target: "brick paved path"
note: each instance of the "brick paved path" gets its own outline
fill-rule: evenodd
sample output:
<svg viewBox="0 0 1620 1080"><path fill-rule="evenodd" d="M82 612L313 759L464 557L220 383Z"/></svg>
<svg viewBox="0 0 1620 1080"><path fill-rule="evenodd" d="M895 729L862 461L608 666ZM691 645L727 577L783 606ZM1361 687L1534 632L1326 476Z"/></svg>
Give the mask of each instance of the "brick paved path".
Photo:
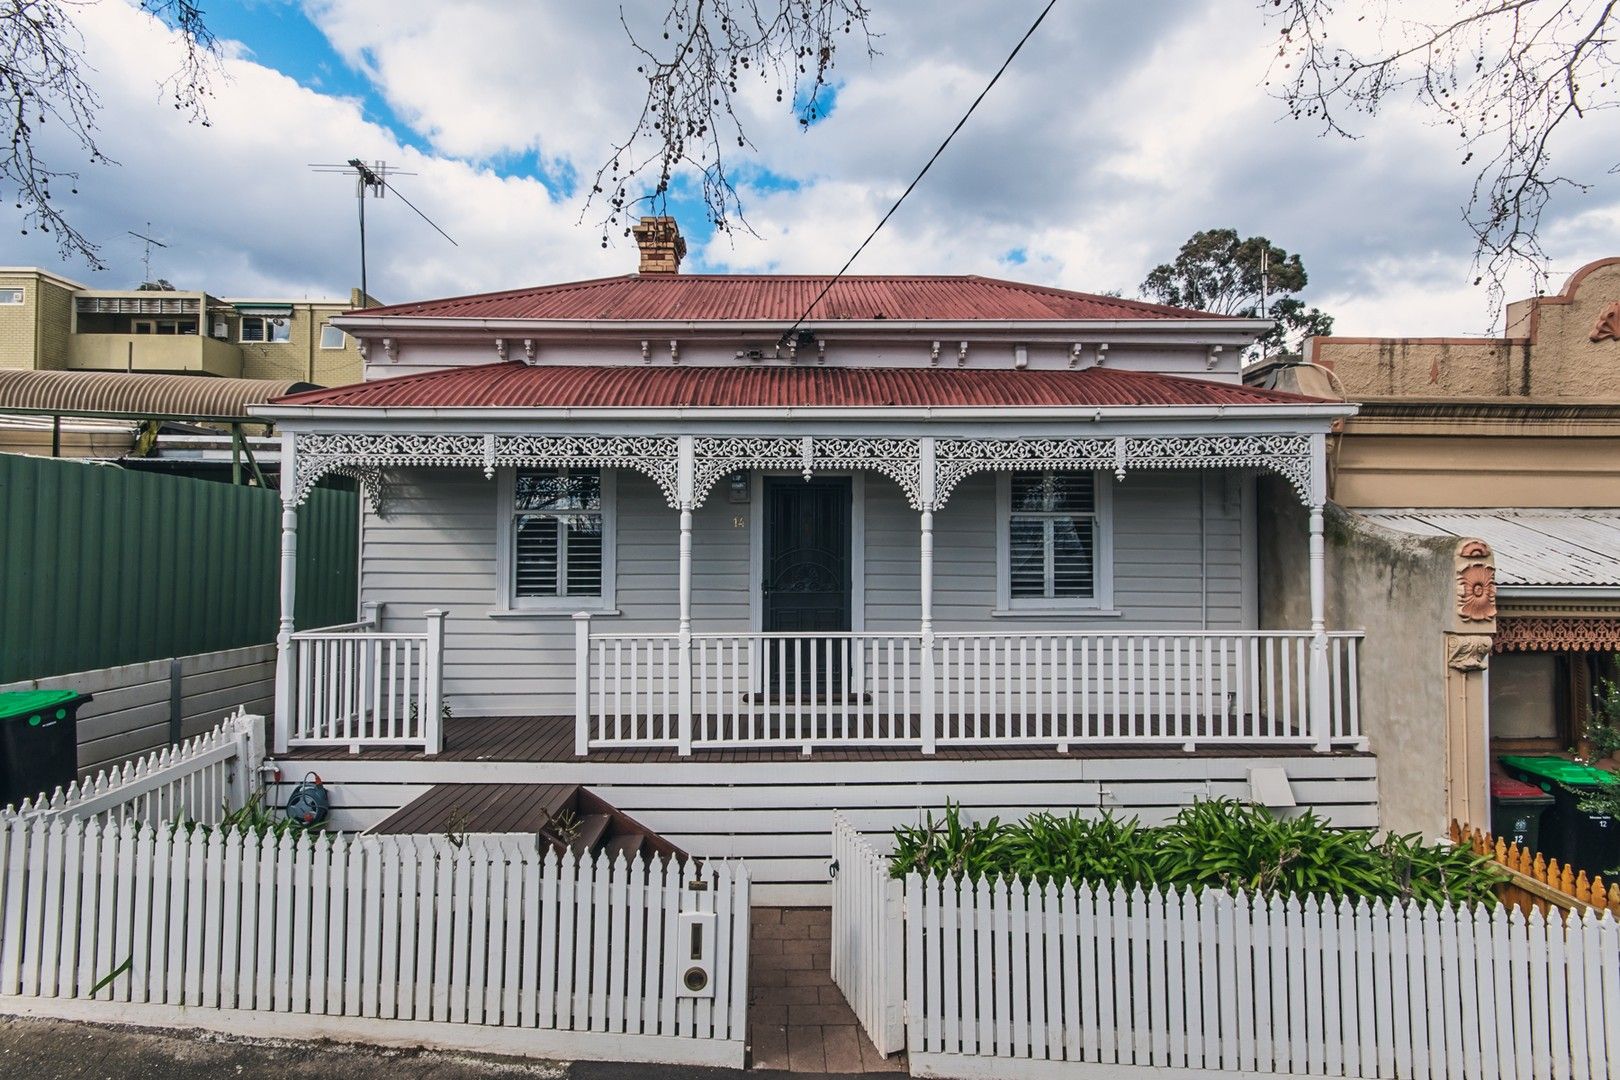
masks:
<svg viewBox="0 0 1620 1080"><path fill-rule="evenodd" d="M753 1068L815 1073L907 1072L904 1053L884 1059L875 1050L830 975L830 908L753 908L751 929L749 1030Z"/></svg>

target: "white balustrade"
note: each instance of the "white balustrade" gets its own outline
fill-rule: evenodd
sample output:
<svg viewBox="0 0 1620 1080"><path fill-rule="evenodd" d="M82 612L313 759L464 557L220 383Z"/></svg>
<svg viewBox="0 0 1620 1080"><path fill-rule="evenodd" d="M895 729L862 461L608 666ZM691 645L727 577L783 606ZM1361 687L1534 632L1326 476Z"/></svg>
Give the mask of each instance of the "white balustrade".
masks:
<svg viewBox="0 0 1620 1080"><path fill-rule="evenodd" d="M1253 632L1215 633L941 634L936 636L939 744L1050 745L1113 742L1178 744L1191 748L1207 742L1274 743L1315 741L1309 723L1310 632ZM1334 738L1346 742L1360 737L1354 695L1357 634L1329 635L1330 704Z"/></svg>
<svg viewBox="0 0 1620 1080"><path fill-rule="evenodd" d="M694 745L712 748L754 746L798 747L807 752L815 746L862 745L921 745L922 735L918 713L921 703L920 661L923 643L918 635L867 633L786 634L753 633L693 635Z"/></svg>
<svg viewBox="0 0 1620 1080"><path fill-rule="evenodd" d="M442 748L443 611L427 612L427 629L422 633L379 632L370 621L298 633L292 636L293 692L290 715L281 721L290 724L288 745L340 745L356 753L363 746L413 746L435 754Z"/></svg>
<svg viewBox="0 0 1620 1080"><path fill-rule="evenodd" d="M583 618L578 625L577 749L618 746L711 748L879 746L984 745L1170 744L1192 749L1207 743L1317 744L1310 717L1310 672L1314 637L1308 632L1259 631L1207 633L943 633L934 636L932 665L925 665L921 634L847 633L708 633L691 635L688 648L691 696L689 730L683 730L680 694L682 645L679 634L592 634ZM1357 707L1359 634L1341 632L1327 635L1329 742L1362 745Z"/></svg>

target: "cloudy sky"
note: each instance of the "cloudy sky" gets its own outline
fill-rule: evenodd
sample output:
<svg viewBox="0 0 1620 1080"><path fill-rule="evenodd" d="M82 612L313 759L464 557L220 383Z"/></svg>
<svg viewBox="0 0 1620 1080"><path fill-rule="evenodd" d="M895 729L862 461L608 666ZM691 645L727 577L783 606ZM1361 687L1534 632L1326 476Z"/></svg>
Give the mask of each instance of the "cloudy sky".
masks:
<svg viewBox="0 0 1620 1080"><path fill-rule="evenodd" d="M70 208L76 224L103 248L107 272L61 260L45 237L15 233L4 263L35 263L98 287L127 287L141 278L141 245L125 233L150 229L170 246L154 255L153 274L221 295L344 295L359 278L353 183L307 166L359 156L404 170L397 186L456 238L452 247L392 197L368 206L371 293L395 301L627 272L636 260L628 240L602 250L596 212L582 208L581 187L631 123L638 100L634 56L609 0L226 0L207 6L228 55L206 127L186 124L161 91L177 55L165 30L122 0L75 8L101 100L101 146L119 165L86 169ZM934 170L855 266L862 272L981 273L1134 296L1142 276L1196 229L1228 225L1301 252L1313 279L1308 298L1337 315L1340 334L1467 334L1489 330L1485 292L1471 284L1471 237L1459 218L1472 179L1450 135L1402 109L1363 125L1362 139L1327 138L1289 118L1263 88L1272 37L1253 4L1219 0L1157 0L1139 5L1063 0ZM832 114L803 132L787 107L760 93L744 117L759 148L742 195L757 236L714 237L690 202L676 207L694 250L686 269L720 272L836 270L932 151L1027 26L1044 0L871 0L881 56L842 56ZM1576 266L1620 251L1620 178L1606 174L1603 153L1620 135L1616 120L1602 116L1578 126L1558 149L1591 191L1560 195L1542 230L1556 285ZM651 27L657 0L629 0L626 18Z"/></svg>

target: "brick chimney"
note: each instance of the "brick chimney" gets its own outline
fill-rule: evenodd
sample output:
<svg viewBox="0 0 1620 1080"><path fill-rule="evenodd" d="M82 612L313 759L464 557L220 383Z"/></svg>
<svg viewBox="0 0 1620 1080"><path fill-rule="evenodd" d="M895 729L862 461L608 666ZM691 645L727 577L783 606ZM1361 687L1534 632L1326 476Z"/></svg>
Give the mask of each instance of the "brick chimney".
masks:
<svg viewBox="0 0 1620 1080"><path fill-rule="evenodd" d="M676 218L669 216L648 216L642 218L632 229L640 251L639 274L678 274L680 262L686 253L686 243L680 233Z"/></svg>

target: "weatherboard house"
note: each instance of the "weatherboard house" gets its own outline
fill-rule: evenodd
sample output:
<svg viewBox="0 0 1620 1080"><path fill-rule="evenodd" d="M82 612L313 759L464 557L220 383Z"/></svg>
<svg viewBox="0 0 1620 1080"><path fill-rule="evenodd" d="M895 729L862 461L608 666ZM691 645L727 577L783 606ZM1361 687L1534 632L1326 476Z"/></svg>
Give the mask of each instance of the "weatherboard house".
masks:
<svg viewBox="0 0 1620 1080"><path fill-rule="evenodd" d="M953 800L988 815L1077 808L1161 818L1196 798L1232 794L1276 805L1313 805L1339 824L1377 825L1376 768L1358 716L1358 633L1324 624L1325 436L1354 406L1242 385L1239 357L1268 323L981 277L681 275L678 236L667 218L645 220L640 274L362 310L335 318L365 355L365 382L285 396L260 408L283 437L282 614L272 748L284 783L318 772L342 828L501 831L556 785L583 785L695 856L748 858L762 902L824 902L832 811L881 829ZM293 605L298 504L323 476L355 476L366 494L356 622L304 628ZM1310 624L1262 625L1256 503L1262 486L1305 507Z"/></svg>

